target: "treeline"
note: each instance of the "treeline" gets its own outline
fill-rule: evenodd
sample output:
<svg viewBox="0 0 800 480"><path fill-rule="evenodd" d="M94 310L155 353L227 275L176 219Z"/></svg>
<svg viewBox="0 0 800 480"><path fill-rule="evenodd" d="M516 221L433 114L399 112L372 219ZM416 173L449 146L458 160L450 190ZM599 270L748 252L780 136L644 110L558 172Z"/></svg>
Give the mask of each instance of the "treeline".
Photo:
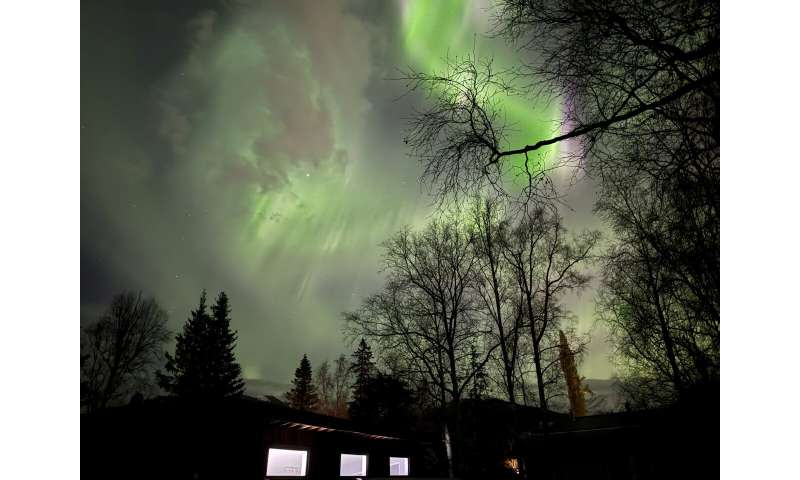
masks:
<svg viewBox="0 0 800 480"><path fill-rule="evenodd" d="M291 406L302 410L311 411L342 418L348 418L348 403L352 386L352 365L345 355L341 355L336 359L332 371L330 364L327 360L321 363L315 372L312 371L312 366L306 355L304 355L292 381L292 389L285 394L285 400Z"/></svg>
<svg viewBox="0 0 800 480"><path fill-rule="evenodd" d="M361 308L346 315L346 331L352 336L363 336L378 348L382 360L391 371L423 394L426 405L442 408L468 397L496 396L511 401L548 408L553 398L566 396L564 377L560 368L562 356L579 357L587 340L576 335L562 301L566 294L584 289L590 280L586 270L600 237L597 231L585 231L575 235L568 234L555 210L544 208L511 212L498 201L475 200L468 211L437 219L420 231L403 229L383 244L383 267L387 280L381 291L367 298Z"/></svg>
<svg viewBox="0 0 800 480"><path fill-rule="evenodd" d="M610 331L615 357L627 398L640 406L670 404L718 385L720 362L719 256L720 224L719 179L720 169L719 2L659 2L502 0L493 6L494 33L507 39L527 61L508 68L498 68L491 59L474 55L447 58L443 69L433 72L408 71L408 87L428 93L426 105L412 119L405 141L423 166L423 179L443 203L461 203L466 195L493 193L527 211L558 203L564 196L550 176L556 170L593 180L597 190L595 210L609 229L608 248L598 253L601 276L596 315ZM508 123L503 106L509 98L516 104L549 102L561 106L561 130L549 138L522 138L526 131L511 133L517 126ZM437 388L458 399L457 377L468 378L467 369L445 366L454 377ZM439 365L422 365L421 369L437 377ZM539 386L547 391L547 377L537 374Z"/></svg>
<svg viewBox="0 0 800 480"><path fill-rule="evenodd" d="M154 298L143 297L141 293L124 292L115 296L108 309L99 320L84 329L81 344L81 406L88 411L126 404L164 393L192 401L201 401L237 397L245 393L241 369L234 352L238 335L231 328L231 306L227 295L222 291L210 307L204 290L196 308L192 311L176 337L174 353L165 352L164 347L172 335L166 327L167 315ZM290 407L353 420L358 424L391 431L404 431L409 428L417 398L402 378L376 366L370 346L362 339L350 358L342 354L331 363L323 361L314 372L308 357L304 355L295 373L291 390L285 394L285 401Z"/></svg>
<svg viewBox="0 0 800 480"><path fill-rule="evenodd" d="M376 366L371 348L363 338L349 360L345 355L341 355L335 360L333 370L326 359L314 371L306 354L295 371L291 389L285 395L286 402L293 408L349 419L360 425L391 432L407 431L411 426L417 401L415 392L411 390L403 379L390 372Z"/></svg>
<svg viewBox="0 0 800 480"><path fill-rule="evenodd" d="M563 244L562 271L548 257L559 231L548 217L565 196L551 176L558 169L577 179L589 176L596 186L595 213L604 220L610 234L603 251L594 251L600 274L596 316L608 330L625 395L632 408L676 404L718 408L720 360L719 258L720 212L719 193L720 151L719 2L662 2L501 0L492 6L493 32L516 47L522 62L501 68L490 58L470 54L447 58L439 71L407 71L407 87L426 93L426 104L412 117L405 142L423 167L422 179L444 205L460 205L471 196L496 196L515 209L514 215L488 223L502 240L489 242L484 221L440 220L419 232L403 231L385 245L386 287L348 317L350 329L371 339L384 352L400 352L399 365L413 381L427 385L431 402L451 408L450 428L458 427L458 405L483 368L497 366L488 378L499 378L510 402L526 394L525 377L515 372L522 367L534 370L537 404L546 408L558 381L555 369L559 318L564 318L558 295L586 286L582 245L593 246L591 234ZM550 137L539 138L510 122L505 107L509 99L515 104L561 106L560 129ZM569 380L569 397L574 400L582 390L572 361L561 362ZM456 474L465 454L456 449ZM567 339L579 353L581 342Z"/></svg>
<svg viewBox="0 0 800 480"><path fill-rule="evenodd" d="M164 352L164 345L172 336L166 326L167 315L154 298L145 298L139 293L125 292L115 296L108 309L99 320L84 329L81 344L81 407L90 411L143 399L147 395L157 394L160 389L172 395L191 400L206 400L241 396L245 392L241 369L234 352L238 334L231 329L231 309L227 295L221 291L209 311L205 290L203 291L197 308L192 311L182 330L176 337L175 354Z"/></svg>
<svg viewBox="0 0 800 480"><path fill-rule="evenodd" d="M564 301L566 295L584 290L591 280L588 271L601 235L591 229L569 234L555 208L515 208L501 201L478 198L464 208L437 218L419 230L403 229L383 243L383 270L386 280L382 290L368 297L359 309L345 314L347 335L366 338L376 349L381 366L414 391L415 411L426 412L428 424L440 430L446 446L448 465L452 474L463 474L469 461L468 432L470 413L465 401L494 397L551 411L557 397L574 416L587 414L586 389L576 369L588 339L578 336ZM509 431L507 441L515 441Z"/></svg>
<svg viewBox="0 0 800 480"><path fill-rule="evenodd" d="M84 329L81 344L81 406L88 411L140 401L146 396L155 396L164 393L192 401L201 401L238 397L245 393L241 369L234 352L238 335L231 328L231 306L227 295L222 291L210 307L204 290L197 307L192 311L176 337L174 353L165 352L164 345L173 336L166 327L167 315L154 298L143 297L141 293L124 292L115 296L108 309L99 320ZM351 358L341 354L332 364L324 360L314 372L305 354L295 372L291 390L285 394L285 403L294 408L353 420L358 424L394 431L404 431L409 428L415 396L401 379L376 367L370 346L362 339Z"/></svg>

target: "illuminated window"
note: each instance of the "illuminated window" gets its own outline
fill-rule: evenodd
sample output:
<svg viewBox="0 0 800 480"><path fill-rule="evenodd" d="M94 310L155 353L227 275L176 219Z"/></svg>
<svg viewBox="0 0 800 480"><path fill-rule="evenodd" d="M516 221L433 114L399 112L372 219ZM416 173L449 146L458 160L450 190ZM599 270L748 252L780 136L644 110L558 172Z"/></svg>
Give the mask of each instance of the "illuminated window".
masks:
<svg viewBox="0 0 800 480"><path fill-rule="evenodd" d="M390 476L409 476L409 458L405 457L390 457L389 462L389 466Z"/></svg>
<svg viewBox="0 0 800 480"><path fill-rule="evenodd" d="M340 469L340 476L367 476L367 456L365 455L341 454Z"/></svg>
<svg viewBox="0 0 800 480"><path fill-rule="evenodd" d="M285 449L269 448L267 460L267 476L301 477L306 476L307 462L307 458L308 452L304 450L291 450Z"/></svg>

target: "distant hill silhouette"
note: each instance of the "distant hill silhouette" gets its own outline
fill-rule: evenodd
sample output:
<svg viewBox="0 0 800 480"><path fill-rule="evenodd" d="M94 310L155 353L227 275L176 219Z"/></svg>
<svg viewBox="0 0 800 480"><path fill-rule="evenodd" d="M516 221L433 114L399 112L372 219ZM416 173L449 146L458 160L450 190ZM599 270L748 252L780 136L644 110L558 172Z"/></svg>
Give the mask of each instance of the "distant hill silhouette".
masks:
<svg viewBox="0 0 800 480"><path fill-rule="evenodd" d="M623 402L622 398L616 387L617 379L586 379L584 382L594 394L587 397L589 415L621 411Z"/></svg>
<svg viewBox="0 0 800 480"><path fill-rule="evenodd" d="M593 393L589 398L588 412L590 415L621 411L623 402L615 386L617 379L584 379L585 384L590 388ZM245 379L245 395L258 399L276 402L285 403L285 394L292 386L288 383L283 383L269 380L257 379ZM552 406L553 410L566 412L568 408L566 403L556 402Z"/></svg>
<svg viewBox="0 0 800 480"><path fill-rule="evenodd" d="M586 395L588 415L593 415L604 414L622 411L624 402L616 385L618 380L614 378L610 379L584 379L582 383L592 391L591 395ZM561 413L568 413L569 407L565 391L564 395L551 399L549 406L550 410Z"/></svg>
<svg viewBox="0 0 800 480"><path fill-rule="evenodd" d="M266 396L272 396L282 400L284 399L284 395L291 387L289 383L283 383L269 380L257 379L245 379L245 392L246 394L255 398L262 398Z"/></svg>

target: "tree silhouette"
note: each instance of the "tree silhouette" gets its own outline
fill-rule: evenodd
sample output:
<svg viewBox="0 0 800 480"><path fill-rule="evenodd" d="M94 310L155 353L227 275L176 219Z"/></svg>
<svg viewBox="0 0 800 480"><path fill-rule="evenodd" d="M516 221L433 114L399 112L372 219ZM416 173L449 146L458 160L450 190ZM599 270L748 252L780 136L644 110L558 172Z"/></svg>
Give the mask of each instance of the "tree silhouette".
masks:
<svg viewBox="0 0 800 480"><path fill-rule="evenodd" d="M240 396L244 391L244 384L241 372L241 368L235 357L234 351L237 339L237 333L230 328L230 307L227 295L221 292L212 308L212 316L209 323L208 335L209 361L209 390L211 395L215 397L225 397Z"/></svg>
<svg viewBox="0 0 800 480"><path fill-rule="evenodd" d="M472 383L473 379L488 361L496 345L484 346L481 341L487 334L479 316L473 314L476 300L472 294L475 284L476 271L479 265L471 247L471 236L467 227L454 218L443 218L432 222L418 233L405 228L384 243L384 259L388 280L382 291L367 298L359 311L346 314L347 328L351 334L367 337L385 349L402 351L405 360L418 379L416 386L425 386L439 407L447 411L449 426L443 423L442 428L453 434L452 456L448 457L450 467L459 462L460 404ZM470 362L470 347L486 347L480 349L478 361Z"/></svg>
<svg viewBox="0 0 800 480"><path fill-rule="evenodd" d="M613 230L615 245L605 255L600 312L614 338L619 369L637 389L667 402L696 387L714 384L719 378L720 302L719 289L720 187L720 2L653 2L542 0L501 0L494 10L495 32L509 39L530 62L499 70L492 60L471 55L448 59L442 72L408 72L409 87L430 92L429 107L413 117L406 142L423 164L423 176L442 200L493 189L501 195L514 196L528 207L558 198L549 173L561 167L584 171L599 184L595 210ZM560 130L549 138L537 138L524 131L512 139L503 100L511 97L531 102L553 102L563 106ZM543 148L568 141L571 146L544 161ZM511 178L527 179L520 193Z"/></svg>
<svg viewBox="0 0 800 480"><path fill-rule="evenodd" d="M333 398L333 415L343 418L348 417L348 402L351 392L352 369L350 363L345 355L341 354L335 361L335 367L332 375L332 379L334 391Z"/></svg>
<svg viewBox="0 0 800 480"><path fill-rule="evenodd" d="M476 292L482 306L482 310L491 321L492 334L498 345L500 365L500 381L510 403L516 403L517 369L521 354L520 339L523 332L524 318L521 298L509 265L503 257L503 246L508 240L509 220L505 215L503 203L493 198L475 199L471 209L471 219L475 225L472 245L479 264L476 286Z"/></svg>
<svg viewBox="0 0 800 480"><path fill-rule="evenodd" d="M485 364L480 362L480 355L475 346L470 347L469 359L470 369L476 373L473 376L471 384L469 388L469 396L473 399L480 399L486 396L488 389L488 382Z"/></svg>
<svg viewBox="0 0 800 480"><path fill-rule="evenodd" d="M333 372L331 374L331 386L333 390L331 397L331 415L342 418L348 418L347 406L351 395L353 372L351 364L344 354L340 354L334 362Z"/></svg>
<svg viewBox="0 0 800 480"><path fill-rule="evenodd" d="M587 412L587 406L584 394L587 392L587 388L582 385L583 378L578 375L576 361L576 355L571 348L563 331L559 330L559 337L560 341L559 350L559 357L561 366L566 382L571 415L574 417L586 416Z"/></svg>
<svg viewBox="0 0 800 480"><path fill-rule="evenodd" d="M329 362L325 359L317 368L315 375L315 383L318 394L318 400L317 410L321 413L331 415L335 415L334 390L334 380L330 369Z"/></svg>
<svg viewBox="0 0 800 480"><path fill-rule="evenodd" d="M370 347L363 337L359 343L357 350L352 355L351 369L355 377L355 381L353 387L353 401L357 401L365 395L367 386L375 371L375 365L373 359L373 354Z"/></svg>
<svg viewBox="0 0 800 480"><path fill-rule="evenodd" d="M294 408L307 411L311 411L316 408L318 401L317 391L312 378L312 367L305 353L299 366L295 371L295 375L292 381L293 388L285 395L290 406Z"/></svg>
<svg viewBox="0 0 800 480"><path fill-rule="evenodd" d="M588 259L599 238L599 232L587 231L572 238L568 238L560 216L550 209L543 208L524 212L514 226L504 246L504 257L513 273L521 296L530 338L540 408L548 408L548 387L562 378L551 368L558 364L558 329L566 314L558 303L565 293L585 289L590 277L580 269Z"/></svg>
<svg viewBox="0 0 800 480"><path fill-rule="evenodd" d="M236 333L230 329L230 308L227 295L223 292L219 294L210 314L206 305L206 294L205 289L201 295L199 305L191 314L184 325L182 333L177 336L174 356L167 354L166 374L159 374L159 382L162 388L175 395L186 398L203 399L219 398L240 396L243 392L243 381L241 377L241 368L234 356Z"/></svg>
<svg viewBox="0 0 800 480"><path fill-rule="evenodd" d="M381 372L377 372L365 380L360 393L349 405L349 415L352 420L361 425L365 425L391 432L403 431L407 429L412 418L412 409L413 399L411 394L404 382L396 377Z"/></svg>
<svg viewBox="0 0 800 480"><path fill-rule="evenodd" d="M676 132L676 124L688 125L708 141L693 142L702 152L719 146L719 2L676 1L664 6L658 2L539 0L502 0L494 10L496 33L505 36L526 57L536 60L500 70L490 58L479 58L474 55L448 59L444 70L433 72L409 71L405 78L411 88L429 91L431 106L415 115L406 142L424 165L423 179L436 184L440 197L479 191L488 186L507 194L503 179L510 174L521 175L529 179L522 193L526 199L552 197L548 171L568 165L581 167L583 158L600 154L602 163L615 155L610 145L621 136L639 137L658 131ZM548 138L526 138L526 144L509 144L509 122L503 110L503 98L527 99L531 104L554 101L564 105L561 133ZM569 140L579 144L576 154L543 160L535 155L545 147ZM652 158L647 166L667 170L670 166Z"/></svg>
<svg viewBox="0 0 800 480"><path fill-rule="evenodd" d="M693 155L682 160L685 165L707 163L706 174L678 169L660 179L643 174L606 181L603 196L598 202L598 210L611 226L618 241L605 255L598 310L614 339L616 358L621 373L636 396L647 395L656 403L670 402L697 386L712 384L719 375L720 356L719 263L719 185L713 181L714 161ZM632 154L642 155L642 147L631 143L624 148ZM637 404L644 399L634 399Z"/></svg>
<svg viewBox="0 0 800 480"><path fill-rule="evenodd" d="M167 353L166 374L159 373L159 383L161 387L170 393L182 397L199 397L204 390L205 382L203 369L207 362L205 347L206 330L208 325L208 315L206 303L206 293L204 289L201 296L197 309L193 310L183 327L182 332L177 335L174 356Z"/></svg>
<svg viewBox="0 0 800 480"><path fill-rule="evenodd" d="M153 370L160 358L164 342L168 339L170 334L166 327L167 315L153 298L143 298L141 293L125 292L115 296L108 309L98 321L85 329L81 357L81 403L90 411L127 402L128 396L139 390L147 389L152 380Z"/></svg>

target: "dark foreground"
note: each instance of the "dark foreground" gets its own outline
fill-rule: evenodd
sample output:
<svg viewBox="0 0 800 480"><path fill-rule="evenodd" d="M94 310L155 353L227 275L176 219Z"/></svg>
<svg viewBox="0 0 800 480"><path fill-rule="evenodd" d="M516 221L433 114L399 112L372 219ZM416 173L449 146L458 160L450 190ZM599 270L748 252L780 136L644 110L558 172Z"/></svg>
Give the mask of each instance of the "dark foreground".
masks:
<svg viewBox="0 0 800 480"><path fill-rule="evenodd" d="M390 478L390 458L409 458L408 478L443 478L448 476L446 456L441 437L436 431L410 433L380 432L344 420L308 413L253 399L245 399L207 404L189 404L172 399L160 399L81 416L81 477L89 479L240 479L291 478L267 475L267 453L271 447L307 452L304 479L340 478L340 454L360 454L368 457L366 478ZM582 480L587 479L656 479L719 478L719 399L712 396L701 402L665 409L592 416L572 420L568 416L493 400L466 401L460 412L459 434L463 441L458 447L466 453L455 466L461 478Z"/></svg>

